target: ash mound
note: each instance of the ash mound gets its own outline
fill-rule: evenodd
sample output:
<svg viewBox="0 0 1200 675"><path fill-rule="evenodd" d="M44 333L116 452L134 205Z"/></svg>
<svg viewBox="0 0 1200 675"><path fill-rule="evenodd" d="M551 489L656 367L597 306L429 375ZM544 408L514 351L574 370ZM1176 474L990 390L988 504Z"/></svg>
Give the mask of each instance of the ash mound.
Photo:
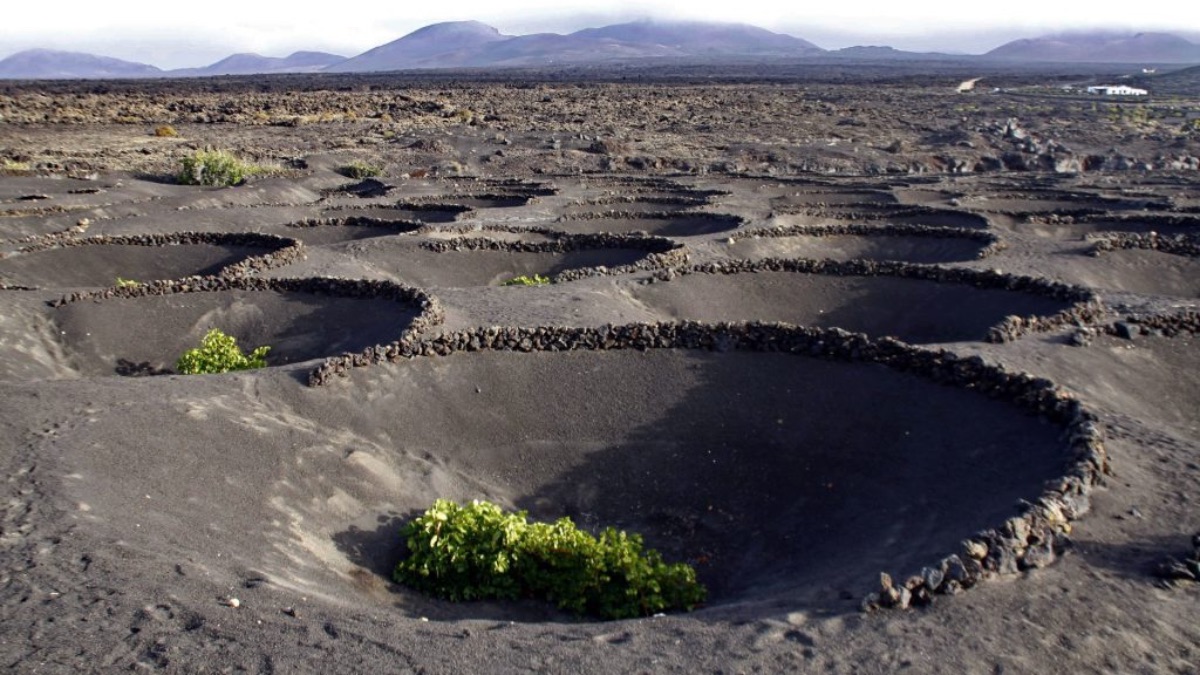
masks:
<svg viewBox="0 0 1200 675"><path fill-rule="evenodd" d="M873 223L985 230L991 225L985 216L959 209L924 205L903 205L865 202L861 203L850 203L828 206L804 206L776 207L771 210L775 221L784 225L854 224Z"/></svg>
<svg viewBox="0 0 1200 675"><path fill-rule="evenodd" d="M1042 236L1064 239L1081 239L1091 235L1113 232L1147 234L1152 233L1172 235L1200 233L1200 217L1192 215L1157 213L1134 213L1117 215L1108 213L1079 217L1061 216L1054 214L1044 217L1031 219L1017 227L1023 231L1029 231Z"/></svg>
<svg viewBox="0 0 1200 675"><path fill-rule="evenodd" d="M905 208L882 212L879 216L872 219L904 225L914 225L938 227L949 227L969 229L986 229L990 226L987 218L980 215L957 210L928 207L905 207Z"/></svg>
<svg viewBox="0 0 1200 675"><path fill-rule="evenodd" d="M434 203L415 203L411 204L400 202L393 205L378 205L330 208L323 212L323 217L335 218L340 217L362 218L383 221L401 221L431 224L450 223L473 210L465 206L457 205L442 205Z"/></svg>
<svg viewBox="0 0 1200 675"><path fill-rule="evenodd" d="M590 199L567 205L561 209L560 213L568 218L609 217L616 218L650 216L666 214L677 214L707 204L709 200L703 197L669 196L645 196L637 195L624 198L607 197Z"/></svg>
<svg viewBox="0 0 1200 675"><path fill-rule="evenodd" d="M344 385L297 390L281 371L258 379L256 393L232 391L204 401L203 414L179 418L175 452L196 459L197 480L211 491L202 503L166 499L152 515L131 507L144 493L118 456L137 451L120 441L163 412L157 404L131 410L128 420L98 420L111 442L84 468L105 490L80 489L100 524L133 540L152 537L157 520L211 532L224 550L237 551L236 560L210 563L255 569L275 583L342 604L374 605L411 616L561 619L509 604L449 605L392 585L385 580L403 552L395 524L440 498L485 498L548 519L568 515L586 529L610 525L638 532L670 559L691 561L711 591L710 607L825 604L869 591L880 569L915 569L955 550L960 540L1017 514L1017 500L1036 498L1046 480L1061 475L1068 458L1059 429L1012 405L874 363L837 362L797 354L671 349L518 353L486 350L361 369ZM217 458L204 430L220 424L223 446L255 448L253 461ZM172 465L171 455L138 452L146 472ZM170 542L173 556L199 555L197 539ZM236 480L222 480L232 462L238 466ZM145 525L136 531L127 524L135 516ZM363 582L362 572L378 574L375 582ZM238 524L259 523L252 533Z"/></svg>
<svg viewBox="0 0 1200 675"><path fill-rule="evenodd" d="M315 279L310 280L217 280L210 282L181 282L173 286L135 289L101 295L59 305L51 314L63 352L74 370L86 376L164 372L170 370L183 352L198 345L205 332L215 327L236 338L245 350L269 344L268 365L277 366L362 350L371 346L391 343L404 336L422 314L424 294L387 282L349 282Z"/></svg>
<svg viewBox="0 0 1200 675"><path fill-rule="evenodd" d="M1097 289L1150 295L1189 298L1200 298L1200 258L1155 250L1146 250L1134 248L1105 251L1093 256L1082 255L1064 256L1059 272L1060 277L1073 283Z"/></svg>
<svg viewBox="0 0 1200 675"><path fill-rule="evenodd" d="M1113 197L1083 192L1067 191L1039 190L1026 193L1022 192L984 194L954 199L954 205L986 213L995 213L1016 216L1025 216L1046 214L1069 215L1092 215L1126 211L1160 208L1165 206L1164 200Z"/></svg>
<svg viewBox="0 0 1200 675"><path fill-rule="evenodd" d="M899 204L896 197L888 191L864 189L857 190L847 189L831 189L805 188L790 191L786 194L771 199L769 203L772 209L786 211L804 208L817 208L834 206L891 205Z"/></svg>
<svg viewBox="0 0 1200 675"><path fill-rule="evenodd" d="M572 233L603 233L626 234L638 232L661 237L682 237L708 235L735 230L743 224L742 219L735 216L707 213L619 212L598 212L600 213L581 214L559 219L553 227Z"/></svg>
<svg viewBox="0 0 1200 675"><path fill-rule="evenodd" d="M680 248L675 244L663 238L598 235L564 235L531 229L526 236L518 227L511 231L483 230L455 238L431 237L423 239L391 239L363 242L356 246L353 255L362 262L413 285L423 287L456 287L495 286L518 277L538 275L558 281L572 280L586 270L613 272L630 271L653 265L664 256L675 257Z"/></svg>
<svg viewBox="0 0 1200 675"><path fill-rule="evenodd" d="M733 237L727 248L730 257L754 260L769 258L804 258L809 259L895 261L923 264L957 262L977 259L989 255L1001 245L996 236L974 230L912 226L867 226L827 226L780 228L752 231Z"/></svg>
<svg viewBox="0 0 1200 675"><path fill-rule="evenodd" d="M328 246L347 242L414 232L423 226L420 222L392 217L378 217L367 212L345 211L339 213L342 217L308 219L281 226L267 226L260 230L297 239L309 246Z"/></svg>
<svg viewBox="0 0 1200 675"><path fill-rule="evenodd" d="M141 236L47 239L24 249L20 253L0 260L0 278L14 285L47 289L115 286L119 279L140 282L219 274L233 266L252 262L296 245L295 240L282 237L247 234L182 233L174 235L145 235Z"/></svg>
<svg viewBox="0 0 1200 675"><path fill-rule="evenodd" d="M638 286L631 292L640 302L669 318L710 322L733 321L777 321L806 326L840 328L877 337L890 336L913 344L989 340L1008 317L1052 317L1072 309L1075 299L1006 288L999 280L985 281L986 275L966 270L926 270L896 263L879 265L865 261L844 264L766 259L752 263L745 261L698 266L670 280Z"/></svg>

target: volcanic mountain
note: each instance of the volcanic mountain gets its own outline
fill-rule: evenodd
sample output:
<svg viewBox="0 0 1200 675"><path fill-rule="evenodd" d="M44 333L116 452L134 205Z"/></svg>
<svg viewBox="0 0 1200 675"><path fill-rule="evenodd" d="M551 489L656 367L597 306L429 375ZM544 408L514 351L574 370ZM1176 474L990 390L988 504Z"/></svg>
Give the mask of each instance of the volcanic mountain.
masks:
<svg viewBox="0 0 1200 675"><path fill-rule="evenodd" d="M318 72L345 60L345 56L313 51L298 51L286 57L269 57L251 53L234 54L206 67L172 70L168 74L174 76L206 76L275 73L297 73Z"/></svg>
<svg viewBox="0 0 1200 675"><path fill-rule="evenodd" d="M1171 34L1149 32L1133 34L1117 34L1096 32L1050 35L1037 38L1014 40L984 54L986 58L1027 61L1139 63L1200 63L1200 45Z"/></svg>
<svg viewBox="0 0 1200 675"><path fill-rule="evenodd" d="M333 72L359 72L418 68L503 66L606 62L652 58L701 59L759 57L795 57L823 53L820 48L805 40L742 24L643 21L582 30L566 35L548 33L507 37L491 26L474 21L433 24L329 68Z"/></svg>
<svg viewBox="0 0 1200 675"><path fill-rule="evenodd" d="M601 38L639 46L667 48L680 56L803 56L824 52L821 48L806 40L744 24L711 23L686 21L670 22L638 21L578 31L570 36L580 38Z"/></svg>
<svg viewBox="0 0 1200 675"><path fill-rule="evenodd" d="M0 61L0 78L19 79L78 79L101 78L138 78L163 76L163 70L151 65L84 53L43 49L30 49L12 55Z"/></svg>
<svg viewBox="0 0 1200 675"><path fill-rule="evenodd" d="M328 72L362 72L422 68L460 66L470 64L481 50L489 44L513 39L501 34L497 29L477 21L460 21L440 23L426 26L396 40L372 49L328 68Z"/></svg>
<svg viewBox="0 0 1200 675"><path fill-rule="evenodd" d="M475 20L431 24L351 58L315 51L298 51L282 59L241 52L204 67L164 71L154 66L89 54L38 49L21 52L0 61L0 79L184 77L253 74L334 72L371 72L417 69L515 67L607 64L650 60L707 62L805 58L822 55L846 61L977 59L990 61L1161 64L1200 64L1200 45L1173 34L1147 32L1128 35L1102 31L1057 34L1009 42L981 56L906 52L883 46L863 46L827 51L804 39L745 24L646 20L580 30L569 34L544 33L513 36Z"/></svg>

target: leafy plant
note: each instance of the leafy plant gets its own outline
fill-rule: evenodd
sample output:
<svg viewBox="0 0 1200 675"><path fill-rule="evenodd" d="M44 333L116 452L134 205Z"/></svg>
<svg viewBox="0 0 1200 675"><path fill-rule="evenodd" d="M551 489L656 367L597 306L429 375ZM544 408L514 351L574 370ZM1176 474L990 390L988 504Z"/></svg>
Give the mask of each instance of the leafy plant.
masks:
<svg viewBox="0 0 1200 675"><path fill-rule="evenodd" d="M10 158L5 158L0 166L0 170L7 172L18 173L23 173L31 171L31 165L27 162L17 161Z"/></svg>
<svg viewBox="0 0 1200 675"><path fill-rule="evenodd" d="M502 282L502 286L541 286L551 284L550 278L536 274L535 273L532 277L526 275L522 275Z"/></svg>
<svg viewBox="0 0 1200 675"><path fill-rule="evenodd" d="M131 279L126 279L122 277L118 276L116 279L116 286L119 288L135 288L141 285L138 281Z"/></svg>
<svg viewBox="0 0 1200 675"><path fill-rule="evenodd" d="M224 333L219 329L215 328L209 330L203 338L200 347L188 350L176 362L176 371L181 374L215 374L266 367L265 355L270 350L270 346L260 346L253 350L249 355L245 355L237 344L236 339Z"/></svg>
<svg viewBox="0 0 1200 675"><path fill-rule="evenodd" d="M347 165L340 168L338 172L351 179L360 180L367 178L376 177L382 174L382 169L376 166L372 165L360 160L357 160Z"/></svg>
<svg viewBox="0 0 1200 675"><path fill-rule="evenodd" d="M685 563L666 564L656 550L644 550L642 537L607 527L596 537L577 528L568 517L549 523L529 523L526 512L506 513L495 504L479 500L463 506L449 500L437 500L431 508L401 530L411 554L396 566L393 576L397 582L452 601L532 597L544 599L575 613L595 615L607 619L631 618L674 609L691 609L705 600L706 589L696 581L694 569Z"/></svg>
<svg viewBox="0 0 1200 675"><path fill-rule="evenodd" d="M176 176L179 183L191 185L222 186L231 186L243 183L248 177L264 172L263 168L244 161L228 151L220 150L197 150L192 156L183 158L181 172Z"/></svg>

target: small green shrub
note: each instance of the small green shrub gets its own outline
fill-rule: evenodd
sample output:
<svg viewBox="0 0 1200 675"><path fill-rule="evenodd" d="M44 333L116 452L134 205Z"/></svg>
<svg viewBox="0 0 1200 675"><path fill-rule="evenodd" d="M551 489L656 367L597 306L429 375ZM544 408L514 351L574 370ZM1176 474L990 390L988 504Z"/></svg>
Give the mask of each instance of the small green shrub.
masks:
<svg viewBox="0 0 1200 675"><path fill-rule="evenodd" d="M141 285L138 281L131 279L126 279L122 277L118 276L116 279L116 287L121 288L135 288Z"/></svg>
<svg viewBox="0 0 1200 675"><path fill-rule="evenodd" d="M1 171L15 173L25 173L31 171L32 167L28 162L17 161L10 158L5 158L0 166Z"/></svg>
<svg viewBox="0 0 1200 675"><path fill-rule="evenodd" d="M338 170L342 175L355 180L360 180L380 176L382 173L382 169L362 161L356 161L342 167Z"/></svg>
<svg viewBox="0 0 1200 675"><path fill-rule="evenodd" d="M245 355L236 343L236 339L224 333L219 329L213 328L207 332L201 342L200 347L188 350L178 359L175 370L181 374L217 374L226 372L261 368L266 366L265 356L270 346L261 346L253 350L249 355Z"/></svg>
<svg viewBox="0 0 1200 675"><path fill-rule="evenodd" d="M547 277L536 274L532 276L523 275L507 280L502 283L503 286L541 286L550 284L551 280Z"/></svg>
<svg viewBox="0 0 1200 675"><path fill-rule="evenodd" d="M674 609L691 609L705 600L706 589L696 581L694 568L682 563L666 564L656 550L644 550L642 537L606 527L597 538L577 528L568 517L552 523L529 523L526 512L506 513L494 504L477 500L464 507L450 500L437 500L432 507L401 530L411 554L396 566L393 577L399 583L453 601L534 597L552 602L561 608L606 619L634 618Z"/></svg>
<svg viewBox="0 0 1200 675"><path fill-rule="evenodd" d="M178 183L192 185L219 186L231 186L241 184L249 177L263 172L262 168L250 163L245 162L230 152L222 150L197 150L194 154L181 160L182 168L177 177Z"/></svg>

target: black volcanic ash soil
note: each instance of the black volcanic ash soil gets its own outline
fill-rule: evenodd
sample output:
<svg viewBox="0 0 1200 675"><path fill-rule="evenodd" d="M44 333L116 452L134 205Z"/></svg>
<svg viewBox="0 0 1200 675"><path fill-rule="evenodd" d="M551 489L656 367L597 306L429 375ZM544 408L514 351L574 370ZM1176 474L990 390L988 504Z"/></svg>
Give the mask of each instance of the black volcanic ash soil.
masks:
<svg viewBox="0 0 1200 675"><path fill-rule="evenodd" d="M1023 292L975 287L967 284L882 276L837 276L804 272L762 271L731 274L687 274L671 280L637 287L632 293L641 302L669 318L704 321L781 321L805 326L836 327L877 337L891 336L913 344L983 340L991 329L1009 316L1051 316L1070 307L1068 302Z"/></svg>
<svg viewBox="0 0 1200 675"><path fill-rule="evenodd" d="M692 561L712 592L710 606L744 603L768 605L782 594L794 609L869 590L881 568L916 568L952 551L961 539L1016 514L1017 499L1036 497L1045 481L1061 472L1065 459L1060 430L1001 402L871 364L846 364L787 354L721 353L664 350L536 353L484 352L418 359L361 371L346 385L297 392L281 373L257 384L270 400L235 387L216 399L180 394L96 426L107 438L103 451L79 458L81 472L93 478L75 487L76 498L89 504L98 531L108 531L174 559L195 559L211 548L237 552L231 562L204 558L218 577L246 568L295 592L378 608L394 617L567 619L519 604L442 603L390 585L385 577L403 552L394 519L425 509L435 498L489 499L547 520L567 515L589 530L609 524L641 533L670 559ZM192 484L205 485L205 498L157 501L153 514L142 514L138 501L161 487L135 487L144 477L168 470L181 457L191 457ZM194 411L175 420L171 451L148 451L133 439L148 421L182 404ZM207 533L203 538L157 539L155 522ZM369 584L346 572L356 565L381 578ZM223 428L220 449L209 441L214 424ZM238 457L215 461L224 448L239 448ZM121 470L137 455L137 472Z"/></svg>
<svg viewBox="0 0 1200 675"><path fill-rule="evenodd" d="M553 224L553 228L569 233L604 233L623 234L642 232L653 236L670 237L682 237L714 234L734 230L741 226L742 221L739 217L705 213L652 214L635 212L623 214L612 214L600 213L561 219Z"/></svg>
<svg viewBox="0 0 1200 675"><path fill-rule="evenodd" d="M882 261L888 260L924 264L968 261L976 259L987 244L982 241L958 237L911 236L887 234L796 234L785 236L739 238L725 248L730 257L755 260L765 258L796 258L844 260L859 259Z"/></svg>
<svg viewBox="0 0 1200 675"><path fill-rule="evenodd" d="M222 269L252 257L272 253L277 247L196 243L153 246L118 243L109 243L46 249L20 254L0 260L0 278L14 284L39 288L107 287L116 285L119 278L141 282L181 278L189 276L218 274Z"/></svg>
<svg viewBox="0 0 1200 675"><path fill-rule="evenodd" d="M632 248L601 247L566 251L468 250L436 251L424 246L417 240L373 240L355 245L353 254L358 260L406 283L420 287L460 287L495 286L517 277L538 275L552 277L569 270L599 267L617 267L634 264L650 255L649 251Z"/></svg>
<svg viewBox="0 0 1200 675"><path fill-rule="evenodd" d="M417 315L416 308L390 300L352 297L291 291L236 291L194 292L74 302L55 309L51 315L72 366L83 375L111 375L132 365L146 364L141 370L171 369L182 352L197 346L208 329L217 328L236 338L245 352L262 345L269 345L268 365L283 365L353 351L397 340Z"/></svg>

